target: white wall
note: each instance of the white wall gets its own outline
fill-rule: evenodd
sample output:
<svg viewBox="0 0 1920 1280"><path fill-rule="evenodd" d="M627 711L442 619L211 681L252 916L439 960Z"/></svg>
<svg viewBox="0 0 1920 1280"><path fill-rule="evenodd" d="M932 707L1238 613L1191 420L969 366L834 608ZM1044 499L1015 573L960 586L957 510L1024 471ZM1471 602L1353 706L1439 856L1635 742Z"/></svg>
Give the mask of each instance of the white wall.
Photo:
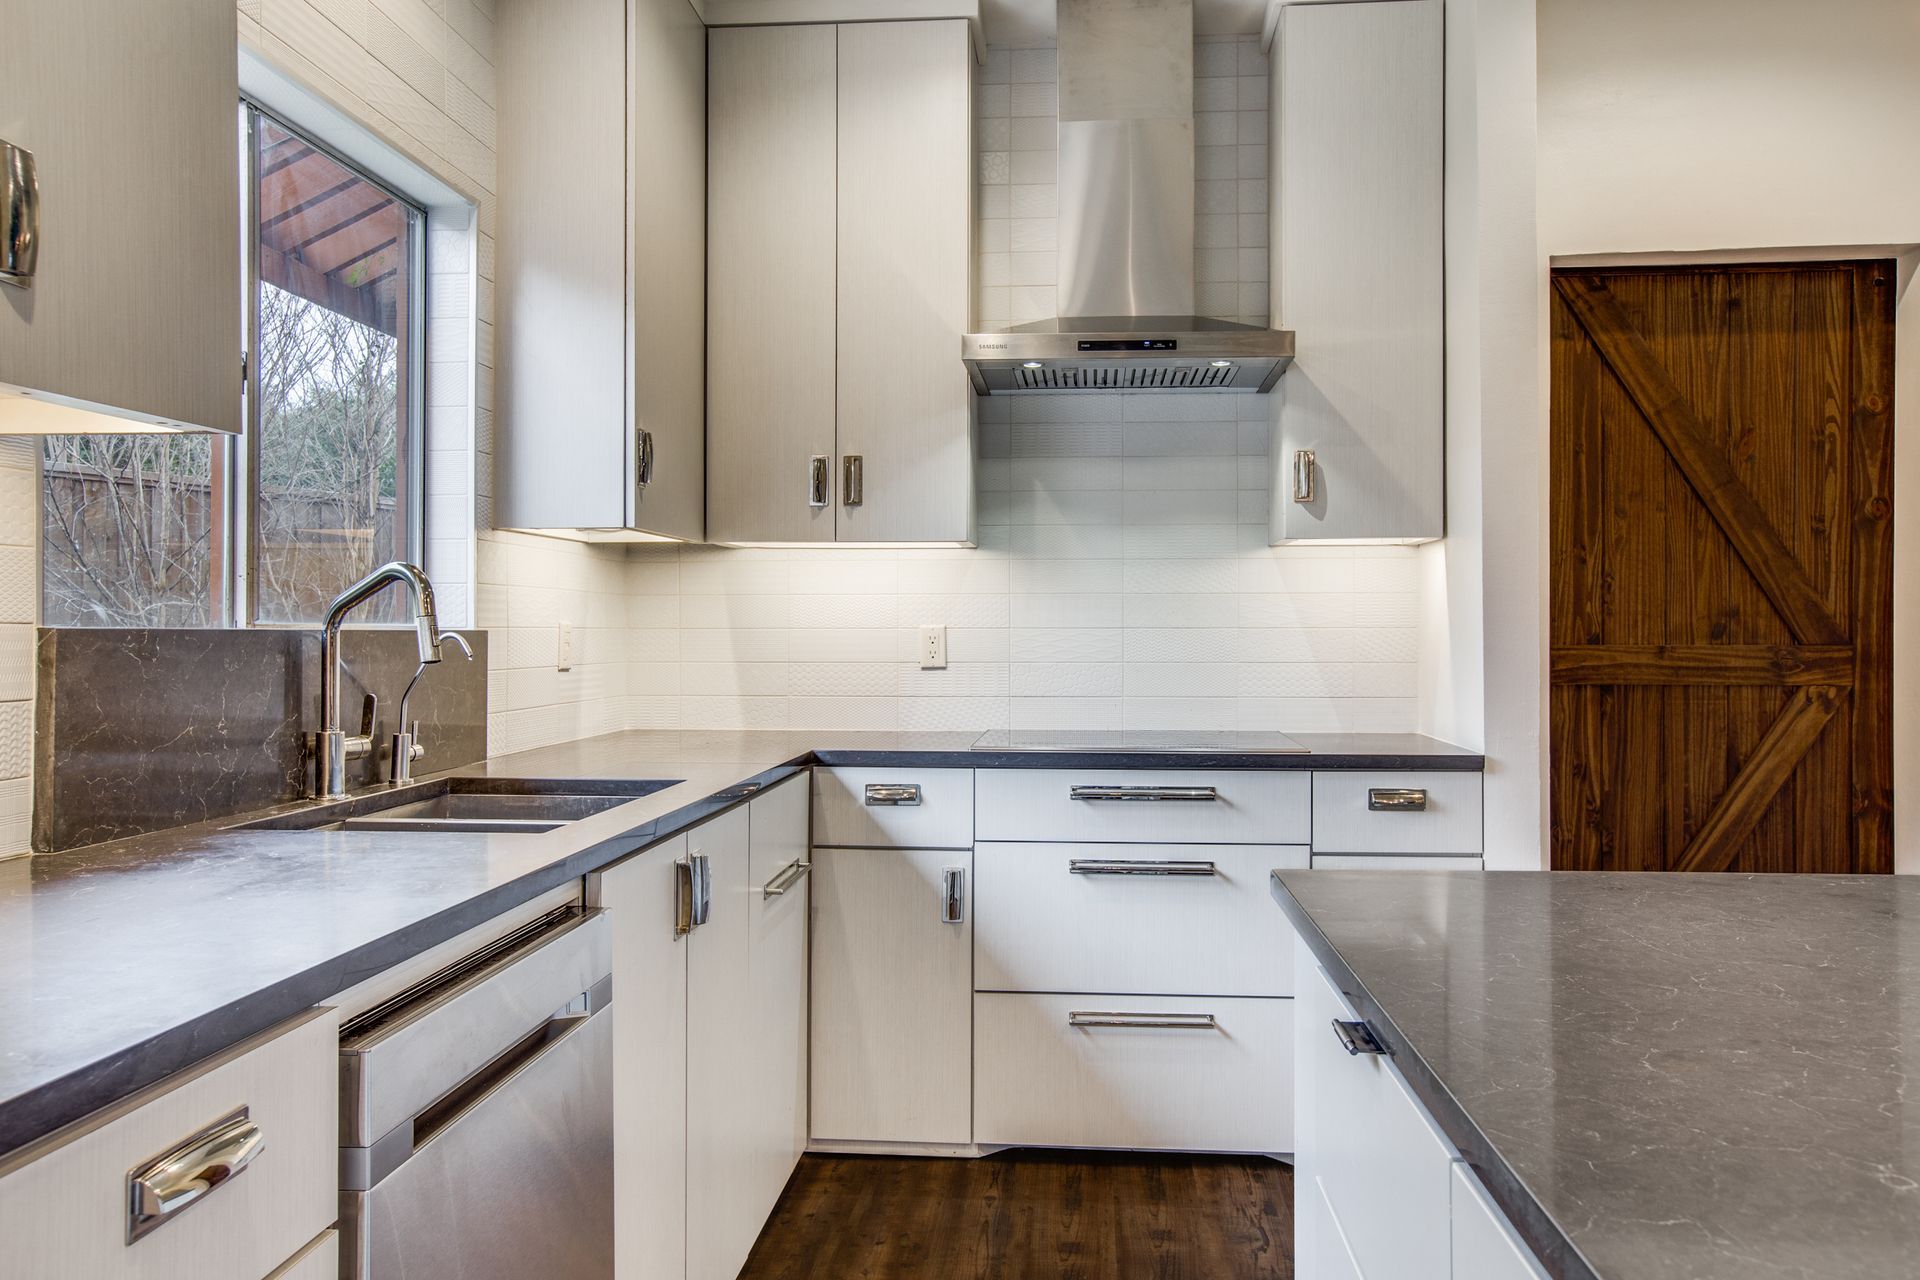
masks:
<svg viewBox="0 0 1920 1280"><path fill-rule="evenodd" d="M1422 663L1422 727L1429 733L1485 751L1486 864L1493 869L1534 869L1545 865L1545 452L1539 426L1544 350L1543 277L1534 231L1534 0L1447 0L1446 210L1448 387L1447 539L1422 551L1427 586Z"/></svg>
<svg viewBox="0 0 1920 1280"><path fill-rule="evenodd" d="M1539 0L1540 244L1548 255L1701 255L1736 249L1741 257L1794 258L1828 247L1920 245L1920 34L1920 7L1911 0L1834 0L1817 6L1773 0ZM1920 448L1896 447L1895 706L1911 707L1920 675ZM1920 293L1908 284L1897 320L1896 438L1920 429ZM1895 798L1920 796L1920 723L1896 713ZM1900 871L1920 871L1920 811L1896 802L1896 863Z"/></svg>

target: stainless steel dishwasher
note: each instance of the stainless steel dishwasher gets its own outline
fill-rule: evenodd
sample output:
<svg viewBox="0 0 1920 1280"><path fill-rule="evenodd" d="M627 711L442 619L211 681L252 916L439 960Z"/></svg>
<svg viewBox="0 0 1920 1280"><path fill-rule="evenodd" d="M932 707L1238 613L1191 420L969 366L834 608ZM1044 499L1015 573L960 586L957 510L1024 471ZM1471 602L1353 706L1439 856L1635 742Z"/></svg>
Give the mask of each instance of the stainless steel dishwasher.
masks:
<svg viewBox="0 0 1920 1280"><path fill-rule="evenodd" d="M350 1021L342 1030L341 1272L350 1280L524 1280L529 1276L597 1280L613 1275L613 1176L610 931L603 912L568 906L539 919Z"/></svg>

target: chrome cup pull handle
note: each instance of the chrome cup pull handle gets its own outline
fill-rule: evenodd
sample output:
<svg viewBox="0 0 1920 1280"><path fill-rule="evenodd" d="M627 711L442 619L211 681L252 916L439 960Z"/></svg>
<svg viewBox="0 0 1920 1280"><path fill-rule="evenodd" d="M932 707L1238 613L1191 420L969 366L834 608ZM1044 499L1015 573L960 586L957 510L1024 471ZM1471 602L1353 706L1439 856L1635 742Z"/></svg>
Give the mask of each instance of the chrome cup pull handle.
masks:
<svg viewBox="0 0 1920 1280"><path fill-rule="evenodd" d="M677 889L676 936L683 936L707 922L710 908L710 864L706 855L694 855L675 864L677 871Z"/></svg>
<svg viewBox="0 0 1920 1280"><path fill-rule="evenodd" d="M811 863L802 859L797 859L780 870L763 887L763 900L783 896L808 875L811 869Z"/></svg>
<svg viewBox="0 0 1920 1280"><path fill-rule="evenodd" d="M1216 787L1075 785L1070 788L1070 799L1077 801L1110 801L1143 802L1165 801L1180 802L1212 802L1221 799Z"/></svg>
<svg viewBox="0 0 1920 1280"><path fill-rule="evenodd" d="M965 869L961 867L944 868L942 875L941 920L942 924L962 924L965 918Z"/></svg>
<svg viewBox="0 0 1920 1280"><path fill-rule="evenodd" d="M881 783L869 783L864 786L864 803L869 806L918 806L922 804L922 789L918 783L893 784Z"/></svg>
<svg viewBox="0 0 1920 1280"><path fill-rule="evenodd" d="M846 455L843 459L843 484L842 491L843 505L850 507L862 505L864 500L863 469L863 457L859 455Z"/></svg>
<svg viewBox="0 0 1920 1280"><path fill-rule="evenodd" d="M1214 1015L1207 1013L1170 1012L1164 1013L1141 1013L1114 1011L1069 1011L1067 1024L1072 1027L1117 1028L1145 1028L1195 1030L1214 1030L1218 1025Z"/></svg>
<svg viewBox="0 0 1920 1280"><path fill-rule="evenodd" d="M1428 793L1425 789L1411 788L1371 788L1368 792L1368 810L1373 811L1400 812L1424 812L1428 806Z"/></svg>
<svg viewBox="0 0 1920 1280"><path fill-rule="evenodd" d="M265 1147L263 1130L249 1119L249 1110L244 1107L220 1119L176 1147L127 1173L126 1244L131 1244L169 1222L222 1185L241 1175Z"/></svg>
<svg viewBox="0 0 1920 1280"><path fill-rule="evenodd" d="M1070 859L1068 871L1075 875L1172 877L1214 877L1220 875L1217 866L1213 861L1179 861L1100 859Z"/></svg>
<svg viewBox="0 0 1920 1280"><path fill-rule="evenodd" d="M1349 1055L1386 1055L1390 1053L1368 1023L1362 1020L1351 1020L1333 1019L1332 1024L1336 1037Z"/></svg>

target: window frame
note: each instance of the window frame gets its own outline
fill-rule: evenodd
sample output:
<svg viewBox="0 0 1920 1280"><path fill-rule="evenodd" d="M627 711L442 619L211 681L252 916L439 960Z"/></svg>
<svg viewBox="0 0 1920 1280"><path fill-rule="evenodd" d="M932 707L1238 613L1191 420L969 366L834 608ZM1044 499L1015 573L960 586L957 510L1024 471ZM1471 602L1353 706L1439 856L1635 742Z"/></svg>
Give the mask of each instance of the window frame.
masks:
<svg viewBox="0 0 1920 1280"><path fill-rule="evenodd" d="M275 630L308 630L323 621L266 622L259 619L258 477L260 473L259 327L261 287L259 260L259 127L263 117L394 200L409 216L408 293L404 422L397 424L405 448L397 458L409 483L396 487L396 500L405 504L402 558L421 565L425 551L426 459L426 382L430 362L426 353L428 206L398 190L354 160L245 92L240 95L242 167L243 341L245 376L243 380L243 437L225 442L225 467L215 468L225 507L225 546L215 551L214 574L223 574L223 626Z"/></svg>

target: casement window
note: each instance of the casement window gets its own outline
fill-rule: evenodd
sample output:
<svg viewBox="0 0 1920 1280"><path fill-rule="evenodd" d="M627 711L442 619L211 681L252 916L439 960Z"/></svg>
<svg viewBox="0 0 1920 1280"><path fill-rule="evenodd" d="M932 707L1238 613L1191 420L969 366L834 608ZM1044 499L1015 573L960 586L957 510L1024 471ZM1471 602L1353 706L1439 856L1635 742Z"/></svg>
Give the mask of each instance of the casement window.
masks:
<svg viewBox="0 0 1920 1280"><path fill-rule="evenodd" d="M249 102L240 108L246 314L246 436L113 435L50 437L43 442L41 583L43 624L50 626L195 626L311 624L341 587L388 559L418 559L422 545L425 213L419 206Z"/></svg>

